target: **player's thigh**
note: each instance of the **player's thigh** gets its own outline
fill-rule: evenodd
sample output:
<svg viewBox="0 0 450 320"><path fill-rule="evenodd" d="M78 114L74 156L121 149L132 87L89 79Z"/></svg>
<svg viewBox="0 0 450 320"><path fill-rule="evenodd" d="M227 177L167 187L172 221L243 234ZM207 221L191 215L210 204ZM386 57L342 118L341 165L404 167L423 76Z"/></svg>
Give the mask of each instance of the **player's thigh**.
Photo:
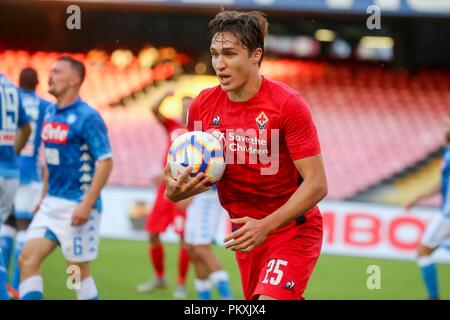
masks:
<svg viewBox="0 0 450 320"><path fill-rule="evenodd" d="M21 254L20 261L21 266L26 267L34 267L40 265L45 258L54 250L57 245L55 241L45 238L34 238L26 241Z"/></svg>
<svg viewBox="0 0 450 320"><path fill-rule="evenodd" d="M189 250L189 254L195 259L204 262L213 254L212 249L210 245L188 245Z"/></svg>
<svg viewBox="0 0 450 320"><path fill-rule="evenodd" d="M425 248L434 249L436 248L444 242L450 240L450 218L443 215L438 215L431 221L427 227L423 236L420 242L420 245Z"/></svg>

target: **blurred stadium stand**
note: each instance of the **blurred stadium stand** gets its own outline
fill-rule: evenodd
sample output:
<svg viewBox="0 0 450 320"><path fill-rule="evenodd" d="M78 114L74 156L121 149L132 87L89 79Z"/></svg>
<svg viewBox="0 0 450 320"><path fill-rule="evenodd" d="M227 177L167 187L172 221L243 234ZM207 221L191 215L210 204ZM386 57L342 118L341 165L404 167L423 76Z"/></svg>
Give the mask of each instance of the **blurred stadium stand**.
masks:
<svg viewBox="0 0 450 320"><path fill-rule="evenodd" d="M438 71L423 71L415 75L400 71L388 70L374 66L304 62L296 60L278 60L264 63L262 71L268 78L281 80L299 91L309 104L316 122L321 140L330 186L329 199L347 199L413 166L444 145L443 122L450 107L450 72Z"/></svg>

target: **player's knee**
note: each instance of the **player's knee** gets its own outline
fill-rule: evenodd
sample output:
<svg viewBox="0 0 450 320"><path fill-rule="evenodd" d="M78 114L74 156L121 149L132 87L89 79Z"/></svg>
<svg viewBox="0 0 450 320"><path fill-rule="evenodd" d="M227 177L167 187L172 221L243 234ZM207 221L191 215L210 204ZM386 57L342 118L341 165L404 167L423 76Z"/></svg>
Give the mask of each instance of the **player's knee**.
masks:
<svg viewBox="0 0 450 320"><path fill-rule="evenodd" d="M194 261L197 260L196 252L195 247L196 246L190 245L186 246L188 247L188 251L190 259Z"/></svg>
<svg viewBox="0 0 450 320"><path fill-rule="evenodd" d="M207 248L206 248L203 246L190 246L189 252L191 257L197 261L201 261L203 262L207 259L208 255Z"/></svg>
<svg viewBox="0 0 450 320"><path fill-rule="evenodd" d="M161 243L160 238L158 233L151 233L150 236L150 243L153 245L160 245Z"/></svg>
<svg viewBox="0 0 450 320"><path fill-rule="evenodd" d="M19 267L21 272L24 273L31 272L39 269L39 261L28 252L24 251L19 257Z"/></svg>

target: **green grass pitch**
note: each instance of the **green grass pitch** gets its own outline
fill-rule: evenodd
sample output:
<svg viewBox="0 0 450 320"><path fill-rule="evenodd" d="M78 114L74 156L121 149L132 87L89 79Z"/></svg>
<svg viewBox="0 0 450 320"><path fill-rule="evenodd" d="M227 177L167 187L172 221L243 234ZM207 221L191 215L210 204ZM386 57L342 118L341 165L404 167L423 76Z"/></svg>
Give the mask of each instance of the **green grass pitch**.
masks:
<svg viewBox="0 0 450 320"><path fill-rule="evenodd" d="M401 261L322 255L312 276L305 294L306 299L423 299L426 295L420 277L420 273L415 263L411 261ZM147 243L139 241L134 241L102 239L99 257L92 265L93 274L96 281L101 299L158 299L171 300L176 278L177 266L178 246L174 244L165 245L167 275L170 286L166 289L147 294L136 293L135 288L137 284L150 278L153 273L147 255ZM45 262L42 269L44 278L45 299L75 299L75 292L66 288L67 276L65 263L58 248ZM233 292L236 299L243 299L238 270L233 253L222 248L215 248L215 252L219 257L229 273ZM441 292L441 298L450 300L450 264L439 264L438 269ZM366 269L371 265L379 266L381 273L381 289L367 289L367 280L369 276ZM189 270L188 291L188 299L196 299L193 284L194 275L192 265Z"/></svg>

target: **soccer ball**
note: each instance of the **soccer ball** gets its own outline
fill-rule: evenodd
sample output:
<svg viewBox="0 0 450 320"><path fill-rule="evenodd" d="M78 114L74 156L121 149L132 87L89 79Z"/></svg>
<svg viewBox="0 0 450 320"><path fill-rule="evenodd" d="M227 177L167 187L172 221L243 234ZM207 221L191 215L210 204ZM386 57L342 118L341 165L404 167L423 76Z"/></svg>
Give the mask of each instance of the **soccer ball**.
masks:
<svg viewBox="0 0 450 320"><path fill-rule="evenodd" d="M191 131L180 136L174 140L169 150L167 161L169 165L172 177L177 181L179 177L188 166L192 166L192 170L188 179L189 180L193 177L202 172L210 185L217 183L223 175L226 166L222 144L216 137L208 133L200 131Z"/></svg>

